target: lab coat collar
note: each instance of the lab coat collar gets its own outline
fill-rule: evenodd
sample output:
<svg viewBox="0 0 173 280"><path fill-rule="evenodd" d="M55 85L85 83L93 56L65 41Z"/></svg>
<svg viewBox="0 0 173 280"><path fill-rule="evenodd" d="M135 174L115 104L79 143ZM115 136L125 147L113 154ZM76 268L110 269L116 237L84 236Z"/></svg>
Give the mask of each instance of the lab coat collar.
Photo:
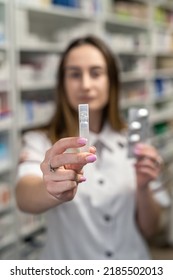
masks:
<svg viewBox="0 0 173 280"><path fill-rule="evenodd" d="M96 146L96 143L101 142L103 146L104 146L110 150L110 151L114 151L115 147L115 145L117 145L122 148L125 146L126 146L126 139L124 134L121 134L113 130L107 122L103 127L102 131L98 134L91 132L90 133L90 145Z"/></svg>

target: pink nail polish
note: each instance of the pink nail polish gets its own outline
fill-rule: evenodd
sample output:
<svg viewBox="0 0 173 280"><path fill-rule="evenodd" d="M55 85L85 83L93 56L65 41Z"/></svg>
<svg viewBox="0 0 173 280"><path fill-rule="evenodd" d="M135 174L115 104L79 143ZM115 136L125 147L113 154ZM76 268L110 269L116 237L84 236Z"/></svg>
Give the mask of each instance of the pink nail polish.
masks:
<svg viewBox="0 0 173 280"><path fill-rule="evenodd" d="M86 157L87 162L90 163L95 162L97 158L96 155L88 155L90 156Z"/></svg>
<svg viewBox="0 0 173 280"><path fill-rule="evenodd" d="M78 138L77 142L79 143L77 144L81 144L85 145L86 144L88 140L85 138Z"/></svg>
<svg viewBox="0 0 173 280"><path fill-rule="evenodd" d="M139 154L142 152L138 149L136 147L134 150L134 153L138 155Z"/></svg>
<svg viewBox="0 0 173 280"><path fill-rule="evenodd" d="M81 183L86 181L86 178L84 176L80 178L79 181Z"/></svg>
<svg viewBox="0 0 173 280"><path fill-rule="evenodd" d="M137 149L143 149L144 148L144 144L142 143L137 143L136 146Z"/></svg>

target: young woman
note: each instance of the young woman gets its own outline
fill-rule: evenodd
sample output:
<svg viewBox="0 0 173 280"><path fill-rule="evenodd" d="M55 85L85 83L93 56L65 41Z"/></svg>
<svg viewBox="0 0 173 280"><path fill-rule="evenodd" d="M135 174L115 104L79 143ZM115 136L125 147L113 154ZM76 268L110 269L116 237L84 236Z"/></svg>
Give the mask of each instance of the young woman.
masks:
<svg viewBox="0 0 173 280"><path fill-rule="evenodd" d="M63 54L58 71L57 84L57 101L55 115L46 130L34 131L29 132L24 135L21 157L26 157L19 165L18 180L16 191L17 203L21 210L31 213L40 213L47 212L47 241L42 255L43 259L146 259L150 258L145 239L150 237L159 230L161 214L165 206L156 197L150 187L150 182L157 179L160 172L160 157L156 149L149 145L140 143L136 145L134 152L136 156L136 163L127 157L127 142L124 135L125 125L120 116L119 101L119 72L113 55L103 41L93 36L86 37L77 39L70 44ZM78 115L77 110L78 104L88 103L90 114L90 147L88 152L79 152L78 149L86 144L87 139L78 137ZM161 187L159 198L164 191Z"/></svg>

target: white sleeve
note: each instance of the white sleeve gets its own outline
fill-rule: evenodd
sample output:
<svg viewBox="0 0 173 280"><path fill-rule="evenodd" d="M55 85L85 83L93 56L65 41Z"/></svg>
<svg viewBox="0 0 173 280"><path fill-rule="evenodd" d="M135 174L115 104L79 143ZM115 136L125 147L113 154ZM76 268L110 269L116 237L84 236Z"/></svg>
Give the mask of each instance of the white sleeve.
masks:
<svg viewBox="0 0 173 280"><path fill-rule="evenodd" d="M40 168L40 164L43 160L46 152L50 147L50 142L46 135L42 132L28 132L22 136L22 145L20 154L20 158L17 173L17 180L26 175L38 175L36 176L42 177L42 173Z"/></svg>

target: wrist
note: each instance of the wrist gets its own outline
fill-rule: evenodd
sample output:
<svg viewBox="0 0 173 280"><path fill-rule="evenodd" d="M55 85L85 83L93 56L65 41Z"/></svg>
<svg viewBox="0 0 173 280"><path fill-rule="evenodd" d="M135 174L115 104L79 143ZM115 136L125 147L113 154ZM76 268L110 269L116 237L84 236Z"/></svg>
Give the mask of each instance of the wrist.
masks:
<svg viewBox="0 0 173 280"><path fill-rule="evenodd" d="M137 193L144 195L151 193L150 192L149 184L148 184L141 186L137 188Z"/></svg>

